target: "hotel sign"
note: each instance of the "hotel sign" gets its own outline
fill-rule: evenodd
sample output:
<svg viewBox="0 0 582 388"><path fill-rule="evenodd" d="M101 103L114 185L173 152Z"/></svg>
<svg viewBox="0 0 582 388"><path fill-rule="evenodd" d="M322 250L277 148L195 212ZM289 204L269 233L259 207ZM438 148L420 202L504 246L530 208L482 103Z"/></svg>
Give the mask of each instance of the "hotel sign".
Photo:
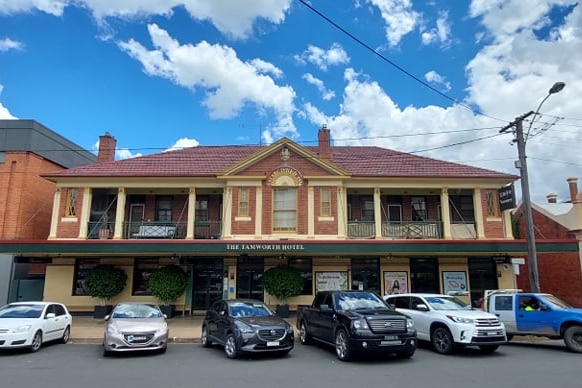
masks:
<svg viewBox="0 0 582 388"><path fill-rule="evenodd" d="M306 250L303 244L226 244L226 251L247 252L278 252L301 251Z"/></svg>

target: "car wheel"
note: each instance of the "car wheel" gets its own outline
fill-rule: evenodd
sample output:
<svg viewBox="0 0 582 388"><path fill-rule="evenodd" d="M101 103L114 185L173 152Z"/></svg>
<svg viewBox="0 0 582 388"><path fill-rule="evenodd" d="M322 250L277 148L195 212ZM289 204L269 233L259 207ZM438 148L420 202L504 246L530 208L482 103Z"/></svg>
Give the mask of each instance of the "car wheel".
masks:
<svg viewBox="0 0 582 388"><path fill-rule="evenodd" d="M572 326L565 330L564 337L564 341L567 347L570 351L578 353L582 353L582 326Z"/></svg>
<svg viewBox="0 0 582 388"><path fill-rule="evenodd" d="M227 335L225 339L224 347L224 351L227 357L231 359L233 359L237 357L237 349L236 340L235 336L231 333L227 334Z"/></svg>
<svg viewBox="0 0 582 388"><path fill-rule="evenodd" d="M340 329L336 332L335 341L335 347L337 356L340 361L348 361L351 355L348 336L345 330Z"/></svg>
<svg viewBox="0 0 582 388"><path fill-rule="evenodd" d="M499 347L499 345L482 345L478 347L480 348L481 353L488 354L495 352Z"/></svg>
<svg viewBox="0 0 582 388"><path fill-rule="evenodd" d="M67 326L64 331L62 336L60 340L61 343L65 344L69 341L70 337L70 326Z"/></svg>
<svg viewBox="0 0 582 388"><path fill-rule="evenodd" d="M31 353L32 352L36 352L41 348L42 344L42 333L40 330L35 333L31 344L29 349Z"/></svg>
<svg viewBox="0 0 582 388"><path fill-rule="evenodd" d="M450 332L447 328L443 327L438 327L433 330L431 337L431 341L433 348L437 353L444 354L451 354L454 350L454 344L452 336Z"/></svg>
<svg viewBox="0 0 582 388"><path fill-rule="evenodd" d="M212 345L212 341L208 338L208 330L206 326L203 326L202 328L201 339L201 343L203 347L209 347Z"/></svg>
<svg viewBox="0 0 582 388"><path fill-rule="evenodd" d="M308 332L306 324L303 320L300 325L299 334L301 344L306 345L310 344L311 342L311 337Z"/></svg>

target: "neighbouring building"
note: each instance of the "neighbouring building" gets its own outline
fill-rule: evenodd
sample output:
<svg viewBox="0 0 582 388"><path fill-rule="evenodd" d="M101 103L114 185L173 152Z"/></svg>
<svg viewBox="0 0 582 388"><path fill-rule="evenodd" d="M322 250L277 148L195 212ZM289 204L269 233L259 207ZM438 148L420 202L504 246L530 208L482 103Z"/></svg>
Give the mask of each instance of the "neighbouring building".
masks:
<svg viewBox="0 0 582 388"><path fill-rule="evenodd" d="M147 288L147 277L161 265L175 263L189 270L190 287L176 305L185 312L205 310L215 299L240 297L255 298L274 305L280 302L263 291L260 278L265 270L283 262L299 269L305 280L302 295L287 301L292 306L310 302L316 290L333 289L373 290L380 294L405 291L459 293L468 301L477 301L486 289L516 287L511 258L525 256L526 242L513 239L510 211L500 212L498 190L518 179L513 175L404 153L373 146L332 146L330 129L323 127L318 131L318 146L303 146L285 137L267 146L200 146L115 161L116 139L108 133L100 137L98 163L42 174L54 186L51 226L46 240L0 242L0 251L15 253L20 259L47 261L44 298L63 301L74 311L91 311L97 300L88 296L82 281L87 270L100 263L112 263L124 269L129 277L128 287L113 300L154 301ZM570 240L545 240L537 246L541 253L577 252L579 246Z"/></svg>
<svg viewBox="0 0 582 388"><path fill-rule="evenodd" d="M37 122L32 120L0 120L0 240L35 241L46 240L49 234L53 210L52 205L56 184L40 176L43 174L55 172L68 168L95 163L96 156ZM8 301L37 299L43 297L46 263L51 260L40 257L22 257L16 254L0 252L0 305Z"/></svg>
<svg viewBox="0 0 582 388"><path fill-rule="evenodd" d="M582 194L578 189L578 179L574 177L567 178L569 197L563 202L559 202L556 194L552 193L547 195L547 203L532 203L532 213L536 243L542 241L559 239L564 240L569 240L580 246L582 242ZM538 253L537 258L540 288L542 292L552 293L567 302L577 307L582 307L582 255L580 249L576 252L558 252ZM527 254L525 260L525 265L521 265L517 279L517 287L529 291L530 285ZM519 222L519 236L525 236L525 223L523 213L523 208L521 204L515 209L514 216Z"/></svg>

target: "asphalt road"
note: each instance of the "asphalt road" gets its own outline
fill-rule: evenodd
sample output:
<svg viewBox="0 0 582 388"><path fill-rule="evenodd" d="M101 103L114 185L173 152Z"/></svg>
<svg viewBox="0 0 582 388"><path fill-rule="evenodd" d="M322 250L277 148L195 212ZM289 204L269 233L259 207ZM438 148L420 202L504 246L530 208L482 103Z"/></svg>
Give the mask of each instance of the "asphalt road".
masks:
<svg viewBox="0 0 582 388"><path fill-rule="evenodd" d="M476 350L468 349L451 356L439 355L424 347L420 348L411 360L398 360L390 358L370 358L346 363L338 361L331 349L297 344L289 355L281 358L245 358L234 360L226 359L220 347L205 349L199 344L171 344L166 354L144 354L103 358L101 345L91 344L56 344L43 347L38 353L31 354L23 351L0 351L0 387L21 388L76 388L131 387L156 388L161 387L232 388L295 388L400 387L405 388L428 387L466 388L470 387L537 388L579 386L582 354L568 353L563 345L507 344L491 355L482 355Z"/></svg>

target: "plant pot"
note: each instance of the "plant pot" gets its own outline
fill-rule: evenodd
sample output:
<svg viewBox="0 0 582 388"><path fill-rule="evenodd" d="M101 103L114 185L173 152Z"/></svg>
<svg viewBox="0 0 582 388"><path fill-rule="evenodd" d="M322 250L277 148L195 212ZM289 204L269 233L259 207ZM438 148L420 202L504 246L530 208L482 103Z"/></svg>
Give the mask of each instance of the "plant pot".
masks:
<svg viewBox="0 0 582 388"><path fill-rule="evenodd" d="M289 309L289 305L287 304L279 305L279 303L276 307L276 313L279 317L283 318L287 318L290 316Z"/></svg>
<svg viewBox="0 0 582 388"><path fill-rule="evenodd" d="M97 319L102 319L112 311L113 307L112 305L95 305L94 308L93 317Z"/></svg>
<svg viewBox="0 0 582 388"><path fill-rule="evenodd" d="M164 314L168 317L166 318L172 318L174 315L174 306L172 305L161 305L159 306L163 314Z"/></svg>

